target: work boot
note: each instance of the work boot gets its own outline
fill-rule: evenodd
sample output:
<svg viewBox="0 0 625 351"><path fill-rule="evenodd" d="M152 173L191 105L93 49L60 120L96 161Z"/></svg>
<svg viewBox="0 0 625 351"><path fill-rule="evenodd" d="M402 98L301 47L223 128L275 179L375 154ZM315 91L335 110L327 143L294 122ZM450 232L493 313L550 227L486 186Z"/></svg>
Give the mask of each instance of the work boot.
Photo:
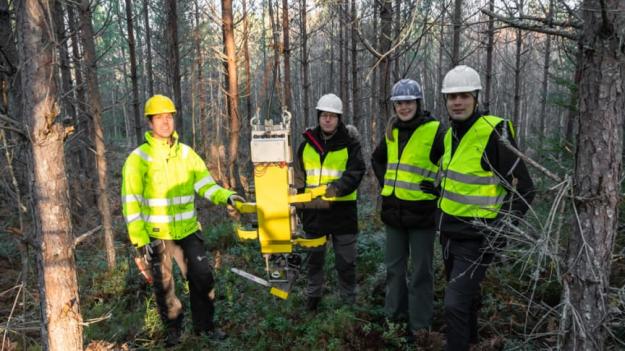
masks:
<svg viewBox="0 0 625 351"><path fill-rule="evenodd" d="M165 342L166 347L171 347L176 345L180 343L181 334L181 330L180 329L175 327L170 327L172 328L168 328L166 337Z"/></svg>
<svg viewBox="0 0 625 351"><path fill-rule="evenodd" d="M209 339L211 340L220 341L226 339L228 336L228 334L222 330L218 328L215 327L213 328L201 330L195 330L195 334L199 336L205 336Z"/></svg>
<svg viewBox="0 0 625 351"><path fill-rule="evenodd" d="M308 297L306 305L306 309L309 311L316 311L318 308L319 304L321 300L321 297Z"/></svg>
<svg viewBox="0 0 625 351"><path fill-rule="evenodd" d="M221 341L227 338L228 334L222 330L218 328L215 328L206 332L205 333L205 334L209 339L217 341Z"/></svg>

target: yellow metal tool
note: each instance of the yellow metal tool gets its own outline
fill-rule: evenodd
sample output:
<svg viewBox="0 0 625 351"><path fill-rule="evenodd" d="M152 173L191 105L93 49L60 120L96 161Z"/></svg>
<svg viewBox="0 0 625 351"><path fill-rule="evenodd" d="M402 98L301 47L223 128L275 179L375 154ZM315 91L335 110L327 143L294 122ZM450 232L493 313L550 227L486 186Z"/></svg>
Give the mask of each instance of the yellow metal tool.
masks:
<svg viewBox="0 0 625 351"><path fill-rule="evenodd" d="M251 158L254 165L254 175L255 203L234 203L241 214L256 214L256 227L239 225L236 231L239 240L259 240L261 254L265 257L265 268L268 279L260 278L239 270L236 273L258 283L259 281L268 282L263 286L271 286L270 293L283 299L287 298L293 283L299 273L302 258L293 251L293 246L297 245L306 248L320 247L326 243L326 237L311 239L302 238L297 235L297 219L293 204L310 202L325 194L326 187L322 186L308 190L302 194L296 194L293 184L290 126L291 114L285 110L282 115L282 121L275 125L271 119L267 119L261 125L258 114L251 120L252 133L251 142Z"/></svg>

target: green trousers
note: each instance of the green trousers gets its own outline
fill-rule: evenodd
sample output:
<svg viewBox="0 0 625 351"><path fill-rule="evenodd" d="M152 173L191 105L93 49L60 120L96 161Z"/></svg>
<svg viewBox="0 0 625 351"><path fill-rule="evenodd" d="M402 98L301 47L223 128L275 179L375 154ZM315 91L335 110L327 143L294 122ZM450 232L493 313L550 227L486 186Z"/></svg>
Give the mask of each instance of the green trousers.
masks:
<svg viewBox="0 0 625 351"><path fill-rule="evenodd" d="M407 319L410 330L414 331L431 327L433 311L433 246L435 234L434 228L420 229L402 229L386 225L385 264L386 268L385 305L385 312L388 318L393 321L402 321Z"/></svg>

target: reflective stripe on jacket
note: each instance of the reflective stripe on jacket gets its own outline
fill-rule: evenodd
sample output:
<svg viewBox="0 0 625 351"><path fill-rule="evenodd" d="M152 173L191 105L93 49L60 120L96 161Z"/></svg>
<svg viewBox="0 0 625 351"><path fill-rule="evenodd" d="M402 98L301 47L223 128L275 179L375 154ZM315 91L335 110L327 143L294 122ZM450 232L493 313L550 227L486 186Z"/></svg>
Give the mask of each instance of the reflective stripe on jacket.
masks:
<svg viewBox="0 0 625 351"><path fill-rule="evenodd" d="M171 146L165 142L152 137L151 132L146 132L146 142L133 151L127 158L122 171L122 193L123 211L131 243L139 248L150 242L150 237L169 240L179 240L201 229L197 218L194 202L196 193L216 204L225 205L229 196L235 193L218 186L210 174L204 162L191 147L178 142L178 135L174 132L174 142Z"/></svg>
<svg viewBox="0 0 625 351"><path fill-rule="evenodd" d="M412 134L399 156L398 128L393 128L393 141L386 138L387 150L387 165L384 177L384 185L381 192L381 196L389 196L393 194L399 199L413 201L433 200L437 196L421 191L420 183L427 180L433 182L439 167L430 160L430 154L439 125L439 121L430 121L418 127Z"/></svg>
<svg viewBox="0 0 625 351"><path fill-rule="evenodd" d="M439 206L444 213L455 216L461 217L482 218L491 219L497 216L507 194L507 190L503 186L499 177L491 170L485 171L480 164L489 139L496 126L504 120L495 116L480 116L459 142L456 150L452 152L452 129L448 130L444 138L445 152L441 160L441 197L439 201Z"/></svg>
<svg viewBox="0 0 625 351"><path fill-rule="evenodd" d="M312 188L329 184L341 177L347 166L348 156L348 149L345 147L335 151L330 151L326 154L322 164L320 155L308 142L303 151L302 159L306 175L306 188ZM331 199L335 201L355 201L357 198L357 190L349 194ZM324 197L323 200L329 200Z"/></svg>

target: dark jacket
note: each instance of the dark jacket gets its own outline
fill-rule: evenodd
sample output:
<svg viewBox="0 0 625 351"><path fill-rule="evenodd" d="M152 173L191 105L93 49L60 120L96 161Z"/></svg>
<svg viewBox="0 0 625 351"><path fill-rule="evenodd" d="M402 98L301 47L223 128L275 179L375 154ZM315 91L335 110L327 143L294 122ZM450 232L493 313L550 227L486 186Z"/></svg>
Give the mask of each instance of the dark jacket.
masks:
<svg viewBox="0 0 625 351"><path fill-rule="evenodd" d="M382 196L382 204L381 219L387 225L399 228L421 228L434 226L434 213L436 209L436 200L418 201L410 201L399 199L394 195L388 196ZM436 119L427 112L422 116L416 117L409 121L405 122L398 119L395 121L393 127L398 129L399 155L401 155L405 146L416 129L423 124ZM387 145L385 137L382 138L372 155L372 166L376 177L382 189L384 182L384 177L387 167ZM429 157L432 163L438 164L439 160L443 154L444 148L443 142L444 132L444 128L441 123L437 132Z"/></svg>
<svg viewBox="0 0 625 351"><path fill-rule="evenodd" d="M491 170L503 180L503 184L509 191L499 215L494 219L479 219L484 223L491 224L499 220L506 214L510 214L514 217L523 217L534 197L534 186L524 161L505 146L499 139L502 134L504 125L508 128L507 135L511 144L516 147L516 143L508 123L499 123L490 137L480 164L484 170ZM484 225L476 224L473 218L458 217L446 214L438 209L436 217L438 229L444 237L458 240L477 239L482 239L484 234ZM465 121L460 122L456 121L451 121L452 139L452 154L456 150L462 138L479 117L486 114L478 112ZM510 184L514 184L512 179L516 179L516 193L510 190Z"/></svg>
<svg viewBox="0 0 625 351"><path fill-rule="evenodd" d="M306 144L310 144L319 154L322 162L328 152L347 148L348 154L346 169L340 178L327 186L335 192L335 196L346 196L357 189L365 172L366 168L363 158L357 130L352 126L346 126L340 121L336 132L329 140L324 137L319 126L304 133L304 141L299 145L294 162L294 185L300 193L304 191L306 186L306 172L304 168L302 155ZM358 233L357 201L334 201L326 202L319 198L313 201L312 208L299 210L298 214L303 223L303 228L308 237L313 237L330 234L338 235L343 234L353 234Z"/></svg>

